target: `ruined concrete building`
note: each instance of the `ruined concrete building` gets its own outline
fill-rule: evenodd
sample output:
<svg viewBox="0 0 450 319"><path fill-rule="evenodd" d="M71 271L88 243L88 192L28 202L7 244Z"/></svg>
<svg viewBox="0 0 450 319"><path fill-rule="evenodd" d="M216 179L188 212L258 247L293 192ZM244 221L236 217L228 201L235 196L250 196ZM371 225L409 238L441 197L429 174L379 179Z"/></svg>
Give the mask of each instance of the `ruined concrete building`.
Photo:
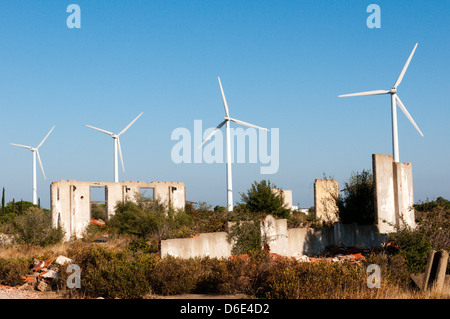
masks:
<svg viewBox="0 0 450 319"><path fill-rule="evenodd" d="M53 227L61 227L65 230L66 240L73 238L80 238L92 219L92 214L91 210L92 204L104 204L105 210L104 219L107 220L114 214L114 210L117 203L123 201L135 201L136 195L144 196L150 199L157 199L169 206L169 205L176 209L184 209L185 205L185 187L183 182L154 182L148 183L141 181L125 181L121 183L107 182L83 182L72 180L62 180L51 183L51 206ZM92 194L94 190L104 195L100 200L93 198Z"/></svg>

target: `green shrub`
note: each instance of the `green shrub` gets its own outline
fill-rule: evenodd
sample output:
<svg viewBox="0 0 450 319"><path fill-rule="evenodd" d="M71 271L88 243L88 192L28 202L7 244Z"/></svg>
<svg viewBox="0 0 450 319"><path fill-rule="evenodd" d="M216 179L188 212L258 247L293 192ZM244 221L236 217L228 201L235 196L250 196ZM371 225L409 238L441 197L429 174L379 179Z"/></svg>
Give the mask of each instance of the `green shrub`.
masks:
<svg viewBox="0 0 450 319"><path fill-rule="evenodd" d="M147 274L147 279L151 287L153 293L164 295L186 294L191 293L196 289L199 279L202 275L202 268L199 262L199 259L184 259L168 256L158 262L151 272Z"/></svg>
<svg viewBox="0 0 450 319"><path fill-rule="evenodd" d="M261 214L266 215L270 214L277 218L288 218L290 210L285 207L284 199L281 192L275 192L274 189L277 189L277 186L270 183L270 181L263 180L259 182L254 182L251 187L246 194L241 193L241 199L246 208L252 213L258 216Z"/></svg>
<svg viewBox="0 0 450 319"><path fill-rule="evenodd" d="M342 195L335 199L339 210L339 218L344 223L373 224L375 220L374 191L374 184L372 172L365 170L361 172L352 173L350 179L344 184L345 188L341 191Z"/></svg>
<svg viewBox="0 0 450 319"><path fill-rule="evenodd" d="M405 258L407 266L411 272L424 272L430 250L433 249L437 251L441 249L450 250L450 208L446 207L436 206L426 203L422 203L423 207L434 207L429 211L422 211L416 212L416 227L413 229L405 224L396 228L395 232L389 234L389 241L393 243L395 247L398 247L398 253Z"/></svg>
<svg viewBox="0 0 450 319"><path fill-rule="evenodd" d="M87 247L79 248L72 256L74 261L81 269L81 286L79 294L88 297L120 298L133 299L141 298L145 295L149 293L150 289L146 276L150 270L156 263L156 256L148 254L138 254L126 249L110 249L100 246Z"/></svg>
<svg viewBox="0 0 450 319"><path fill-rule="evenodd" d="M249 253L253 251L258 251L262 249L261 227L258 218L253 220L239 221L236 222L230 227L227 238L229 243L232 243L232 254L235 255L241 254L245 254Z"/></svg>
<svg viewBox="0 0 450 319"><path fill-rule="evenodd" d="M53 228L51 222L51 213L40 208L34 207L30 207L21 215L14 217L14 227L16 235L16 240L20 243L41 246L46 246L60 242L64 236L64 232L62 228Z"/></svg>
<svg viewBox="0 0 450 319"><path fill-rule="evenodd" d="M13 286L22 285L24 282L21 276L29 273L32 262L31 258L0 258L0 284L4 285Z"/></svg>

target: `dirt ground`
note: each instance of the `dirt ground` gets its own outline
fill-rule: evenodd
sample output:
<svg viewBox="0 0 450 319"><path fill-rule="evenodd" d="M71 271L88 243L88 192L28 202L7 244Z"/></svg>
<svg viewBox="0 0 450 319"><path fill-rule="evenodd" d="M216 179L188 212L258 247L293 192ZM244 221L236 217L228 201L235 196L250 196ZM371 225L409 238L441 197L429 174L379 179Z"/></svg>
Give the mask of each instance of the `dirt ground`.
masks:
<svg viewBox="0 0 450 319"><path fill-rule="evenodd" d="M35 290L29 285L25 284L25 285L18 287L12 287L8 286L0 285L0 299L60 299L65 298L59 293L51 291L47 292L42 292ZM181 295L164 296L156 295L150 295L145 297L145 299L247 299L252 298L244 294L224 295L191 294L183 294Z"/></svg>

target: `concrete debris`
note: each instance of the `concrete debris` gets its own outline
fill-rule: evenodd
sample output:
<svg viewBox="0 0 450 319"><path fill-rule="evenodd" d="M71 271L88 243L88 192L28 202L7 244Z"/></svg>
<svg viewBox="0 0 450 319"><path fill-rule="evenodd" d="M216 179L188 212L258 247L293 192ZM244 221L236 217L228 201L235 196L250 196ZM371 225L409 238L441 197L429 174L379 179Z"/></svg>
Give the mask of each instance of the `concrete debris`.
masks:
<svg viewBox="0 0 450 319"><path fill-rule="evenodd" d="M109 241L111 238L112 237L108 234L104 235L98 237L94 239L94 242L98 242L103 243Z"/></svg>
<svg viewBox="0 0 450 319"><path fill-rule="evenodd" d="M105 226L106 224L106 222L105 221L101 219L96 219L98 220L91 220L91 224L93 224L101 226Z"/></svg>
<svg viewBox="0 0 450 319"><path fill-rule="evenodd" d="M24 282L24 288L29 287L33 287L30 289L41 291L48 291L52 290L52 286L59 277L59 266L69 264L73 262L70 258L60 255L56 260L52 259L43 260L34 259L33 263L32 274L28 274L21 276Z"/></svg>
<svg viewBox="0 0 450 319"><path fill-rule="evenodd" d="M69 264L73 262L72 259L68 258L64 256L60 255L55 261L56 264L61 265Z"/></svg>
<svg viewBox="0 0 450 319"><path fill-rule="evenodd" d="M13 243L14 237L13 235L3 234L5 233L0 233L0 244L5 244L3 245L11 244Z"/></svg>
<svg viewBox="0 0 450 319"><path fill-rule="evenodd" d="M51 286L47 283L44 281L39 281L36 286L35 289L42 292L49 291L51 290Z"/></svg>

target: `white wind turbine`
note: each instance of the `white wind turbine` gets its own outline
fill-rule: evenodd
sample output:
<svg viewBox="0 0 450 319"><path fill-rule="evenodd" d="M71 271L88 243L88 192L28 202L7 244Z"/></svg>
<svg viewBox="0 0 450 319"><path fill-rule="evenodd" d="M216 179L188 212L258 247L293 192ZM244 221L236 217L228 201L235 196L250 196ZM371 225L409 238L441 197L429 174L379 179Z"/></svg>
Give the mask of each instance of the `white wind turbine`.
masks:
<svg viewBox="0 0 450 319"><path fill-rule="evenodd" d="M392 125L393 156L395 162L399 162L398 132L397 127L397 110L396 105L397 103L406 116L421 135L423 135L397 94L397 87L401 82L413 56L418 44L416 43L398 78L393 87L389 90L378 90L351 94L339 95L339 97L359 96L372 95L391 94L391 103Z"/></svg>
<svg viewBox="0 0 450 319"><path fill-rule="evenodd" d="M32 175L33 173L32 180L32 188L33 204L36 205L38 204L37 197L37 192L36 171L36 156L38 160L44 177L46 179L45 173L43 167L40 157L38 149L40 148L50 134L54 128L55 127L54 125L51 129L37 147L34 147L17 144L11 143L9 144L16 146L28 149L32 151L33 155L33 165L32 170L33 168Z"/></svg>
<svg viewBox="0 0 450 319"><path fill-rule="evenodd" d="M121 132L117 134L101 129L88 125L86 125L86 126L104 133L109 135L113 138L114 144L114 182L118 183L119 179L118 178L118 153L119 153L122 166L123 172L125 172L124 166L121 149L119 137L122 134L144 113L142 111L137 117L124 128Z"/></svg>
<svg viewBox="0 0 450 319"><path fill-rule="evenodd" d="M229 212L233 210L232 182L231 161L231 156L230 133L230 121L246 126L264 130L269 131L268 129L261 127L248 123L229 117L229 111L223 89L221 84L220 77L218 77L219 84L222 96L223 103L225 110L225 115L224 119L209 136L205 139L199 147L200 148L214 135L218 132L225 123L226 125L226 134L227 168L227 206Z"/></svg>

